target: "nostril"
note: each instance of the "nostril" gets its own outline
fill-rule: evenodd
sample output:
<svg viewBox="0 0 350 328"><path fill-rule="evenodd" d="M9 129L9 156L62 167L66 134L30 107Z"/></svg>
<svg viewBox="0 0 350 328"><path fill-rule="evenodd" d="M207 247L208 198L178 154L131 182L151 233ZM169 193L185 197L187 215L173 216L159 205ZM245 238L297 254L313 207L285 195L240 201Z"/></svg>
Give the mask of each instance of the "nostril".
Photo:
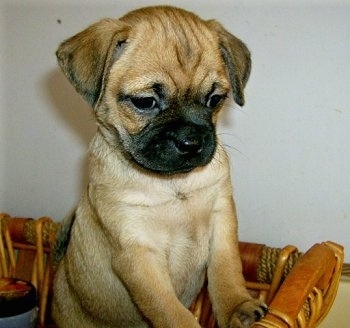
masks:
<svg viewBox="0 0 350 328"><path fill-rule="evenodd" d="M200 140L196 139L192 138L194 139L174 140L174 142L176 147L179 153L183 154L187 154L194 155L201 153L202 149L202 143Z"/></svg>

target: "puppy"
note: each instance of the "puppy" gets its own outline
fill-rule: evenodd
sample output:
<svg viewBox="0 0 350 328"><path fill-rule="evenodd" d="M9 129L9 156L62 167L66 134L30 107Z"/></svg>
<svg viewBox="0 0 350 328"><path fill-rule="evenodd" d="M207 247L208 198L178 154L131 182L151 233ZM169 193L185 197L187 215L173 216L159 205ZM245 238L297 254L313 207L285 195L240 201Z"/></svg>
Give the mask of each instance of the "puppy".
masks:
<svg viewBox="0 0 350 328"><path fill-rule="evenodd" d="M189 12L174 7L150 7L131 12L119 19L104 19L94 24L61 44L57 52L58 62L63 72L76 89L93 108L99 130L90 145L90 167L89 184L82 196L76 211L66 252L59 264L54 285L53 315L58 327L160 327L198 328L199 324L187 309L196 298L207 276L208 288L219 327L248 327L267 312L266 306L250 297L245 288L238 249L236 216L231 184L228 158L216 134L216 123L231 91L235 102L242 107L244 103L244 88L250 73L251 64L249 51L244 44L215 21L206 21Z"/></svg>

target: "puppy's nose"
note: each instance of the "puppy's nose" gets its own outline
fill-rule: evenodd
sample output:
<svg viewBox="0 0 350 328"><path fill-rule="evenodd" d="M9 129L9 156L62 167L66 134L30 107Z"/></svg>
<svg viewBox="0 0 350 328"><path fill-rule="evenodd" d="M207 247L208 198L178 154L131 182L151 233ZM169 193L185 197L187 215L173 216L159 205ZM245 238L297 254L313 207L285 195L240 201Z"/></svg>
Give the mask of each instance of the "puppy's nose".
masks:
<svg viewBox="0 0 350 328"><path fill-rule="evenodd" d="M185 138L185 139L178 140L180 139L175 140L175 145L178 152L183 155L195 155L200 154L203 148L202 145L202 142L196 138Z"/></svg>

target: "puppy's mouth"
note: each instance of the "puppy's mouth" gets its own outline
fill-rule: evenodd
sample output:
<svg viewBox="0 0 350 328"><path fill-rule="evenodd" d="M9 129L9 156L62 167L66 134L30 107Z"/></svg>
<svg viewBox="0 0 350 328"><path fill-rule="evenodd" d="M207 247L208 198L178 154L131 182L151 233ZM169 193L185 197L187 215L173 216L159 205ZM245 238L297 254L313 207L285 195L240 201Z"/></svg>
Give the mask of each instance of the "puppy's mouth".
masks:
<svg viewBox="0 0 350 328"><path fill-rule="evenodd" d="M204 166L210 162L215 152L216 146L216 139L215 130L212 124L199 125L189 122L186 123L179 121L157 126L149 126L136 135L131 136L131 145L128 145L127 150L132 158L137 164L145 169L162 174L168 174L185 173L190 171L197 167Z"/></svg>

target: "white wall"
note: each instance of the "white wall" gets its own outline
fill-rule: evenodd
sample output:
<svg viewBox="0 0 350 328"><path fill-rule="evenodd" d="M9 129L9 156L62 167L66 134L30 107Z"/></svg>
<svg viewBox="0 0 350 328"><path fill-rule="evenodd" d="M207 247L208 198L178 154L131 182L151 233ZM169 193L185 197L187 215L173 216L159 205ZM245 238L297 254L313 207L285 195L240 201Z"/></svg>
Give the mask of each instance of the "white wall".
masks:
<svg viewBox="0 0 350 328"><path fill-rule="evenodd" d="M228 112L220 130L232 159L235 193L240 221L240 239L280 246L291 243L305 249L314 243L325 240L334 240L350 248L350 1L284 1L234 0L200 1L173 0L166 2L190 9L207 18L216 18L248 44L253 55L253 72L246 91L247 104L243 109L235 108ZM19 216L34 216L49 215L59 220L75 205L86 182L86 149L95 129L90 109L74 91L57 68L54 52L60 42L101 17L118 17L128 10L142 5L160 3L165 1L110 1L88 0L60 1L2 0L0 6L0 210Z"/></svg>

